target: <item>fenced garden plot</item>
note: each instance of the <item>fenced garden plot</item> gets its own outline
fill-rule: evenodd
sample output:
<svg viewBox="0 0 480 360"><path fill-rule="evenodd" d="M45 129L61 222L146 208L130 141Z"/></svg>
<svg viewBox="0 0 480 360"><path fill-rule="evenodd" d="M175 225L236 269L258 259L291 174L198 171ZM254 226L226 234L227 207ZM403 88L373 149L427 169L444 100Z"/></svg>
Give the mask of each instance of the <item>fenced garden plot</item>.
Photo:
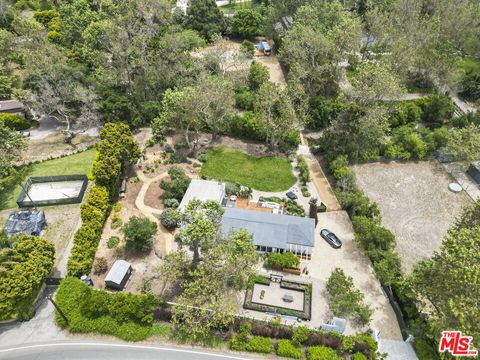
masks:
<svg viewBox="0 0 480 360"><path fill-rule="evenodd" d="M61 204L72 204L81 202L88 184L88 179L86 175L62 175L58 176L30 177L27 181L18 198L17 203L20 208L27 207L52 205Z"/></svg>
<svg viewBox="0 0 480 360"><path fill-rule="evenodd" d="M283 315L293 316L305 320L310 320L311 316L311 284L307 284L283 280L278 283L270 281L267 277L255 276L254 280L249 282L245 297L244 308L246 309Z"/></svg>

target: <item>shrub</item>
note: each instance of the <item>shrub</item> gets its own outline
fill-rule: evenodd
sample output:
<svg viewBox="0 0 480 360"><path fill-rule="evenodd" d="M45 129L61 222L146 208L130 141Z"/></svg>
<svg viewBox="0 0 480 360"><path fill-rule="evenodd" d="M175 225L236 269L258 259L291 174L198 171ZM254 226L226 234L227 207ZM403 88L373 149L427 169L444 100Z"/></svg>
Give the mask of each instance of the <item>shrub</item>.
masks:
<svg viewBox="0 0 480 360"><path fill-rule="evenodd" d="M267 67L259 62L253 61L250 66L249 73L248 77L249 87L252 91L256 91L265 83L269 80L270 75Z"/></svg>
<svg viewBox="0 0 480 360"><path fill-rule="evenodd" d="M341 112L345 107L345 105L337 100L325 97L319 96L314 96L316 97L311 97L309 106L310 108L310 118L308 122L308 127L314 130L320 130L325 128L329 126L332 121L336 119Z"/></svg>
<svg viewBox="0 0 480 360"><path fill-rule="evenodd" d="M242 88L235 91L235 103L239 108L243 110L252 111L253 109L253 105L255 101L255 93L249 89L247 88ZM236 121L234 122L242 123L242 116L237 114L238 118L234 119Z"/></svg>
<svg viewBox="0 0 480 360"><path fill-rule="evenodd" d="M246 350L246 342L244 342L237 334L236 336L232 336L232 337L229 342L229 349L231 350L238 351L242 351Z"/></svg>
<svg viewBox="0 0 480 360"><path fill-rule="evenodd" d="M413 128L407 126L403 126L399 128L394 130L392 138L393 142L398 148L400 150L399 152L403 157L407 159L411 156L415 158L420 159L424 158L427 154L428 149L426 144L415 131Z"/></svg>
<svg viewBox="0 0 480 360"><path fill-rule="evenodd" d="M468 100L476 101L476 100L480 99L480 70L476 69L468 69L465 74L462 80L462 85L463 89L461 95Z"/></svg>
<svg viewBox="0 0 480 360"><path fill-rule="evenodd" d="M237 195L241 188L239 184L228 182L226 182L225 185L225 193L228 195Z"/></svg>
<svg viewBox="0 0 480 360"><path fill-rule="evenodd" d="M452 126L459 128L463 128L473 124L474 125L480 125L480 113L468 112L460 116L453 118L451 122Z"/></svg>
<svg viewBox="0 0 480 360"><path fill-rule="evenodd" d="M368 360L368 358L362 353L358 352L353 355L353 360Z"/></svg>
<svg viewBox="0 0 480 360"><path fill-rule="evenodd" d="M108 240L107 242L107 246L110 250L111 249L115 247L119 244L120 240L121 239L117 236L111 236Z"/></svg>
<svg viewBox="0 0 480 360"><path fill-rule="evenodd" d="M0 292L2 300L0 303L0 320L7 320L13 318L25 320L29 319L34 313L34 301L45 279L50 273L54 263L55 251L55 247L51 242L39 237L21 234L12 239L13 247L2 252L2 268L0 280Z"/></svg>
<svg viewBox="0 0 480 360"><path fill-rule="evenodd" d="M100 258L96 258L93 269L95 274L98 275L102 274L106 272L108 268L108 264L106 258L102 257L98 257Z"/></svg>
<svg viewBox="0 0 480 360"><path fill-rule="evenodd" d="M442 95L435 94L426 97L421 100L421 106L423 113L422 120L432 125L440 125L452 118L454 111L454 106L453 102L449 97Z"/></svg>
<svg viewBox="0 0 480 360"><path fill-rule="evenodd" d="M140 341L146 339L152 326L153 316L153 311L158 304L152 295L148 295L119 292L112 295L102 290L92 289L76 278L68 277L62 281L56 295L56 301L69 320L68 324L56 311L56 321L58 325L74 333L90 333L116 336L127 341Z"/></svg>
<svg viewBox="0 0 480 360"><path fill-rule="evenodd" d="M368 197L360 190L361 189L356 188L352 191L343 191L340 189L335 189L335 193L343 209L348 213L350 217L362 215L371 218L380 218L380 212L376 203L372 203Z"/></svg>
<svg viewBox="0 0 480 360"><path fill-rule="evenodd" d="M313 331L312 330L305 326L297 326L299 327L295 327L292 338L292 341L294 345L299 346L305 343L308 339L309 334Z"/></svg>
<svg viewBox="0 0 480 360"><path fill-rule="evenodd" d="M296 203L296 201L290 199L286 201L285 205L286 213L289 215L304 217L305 215L305 210Z"/></svg>
<svg viewBox="0 0 480 360"><path fill-rule="evenodd" d="M111 228L113 229L117 229L121 227L123 223L119 215L120 214L114 214L113 218L112 216Z"/></svg>
<svg viewBox="0 0 480 360"><path fill-rule="evenodd" d="M141 218L133 216L123 228L123 232L125 236L126 242L126 248L134 249L140 251L147 251L151 249L153 245L153 236L157 231L157 224L153 222L146 218Z"/></svg>
<svg viewBox="0 0 480 360"><path fill-rule="evenodd" d="M171 198L173 199L165 199L164 202L164 206L168 208L178 208L179 206L179 201L177 199Z"/></svg>
<svg viewBox="0 0 480 360"><path fill-rule="evenodd" d="M182 199L190 183L191 179L185 174L184 170L177 166L171 166L168 171L171 181L169 182L163 180L160 184L160 188L164 190L163 197L165 199L171 199L173 198L180 202Z"/></svg>
<svg viewBox="0 0 480 360"><path fill-rule="evenodd" d="M307 188L306 187L302 187L301 190L303 196L306 197L310 197L311 195Z"/></svg>
<svg viewBox="0 0 480 360"><path fill-rule="evenodd" d="M290 358L299 359L303 357L303 352L301 347L295 346L293 345L291 341L286 339L283 339L278 341L277 345L277 349L276 353L278 356Z"/></svg>
<svg viewBox="0 0 480 360"><path fill-rule="evenodd" d="M410 101L401 102L396 104L394 109L390 115L389 120L390 126L393 128L409 124L414 124L418 123L421 119L422 113L422 109L414 102Z"/></svg>
<svg viewBox="0 0 480 360"><path fill-rule="evenodd" d="M255 46L252 42L248 40L244 40L241 45L240 49L243 54L249 57L252 57L254 54L255 50Z"/></svg>
<svg viewBox="0 0 480 360"><path fill-rule="evenodd" d="M305 185L310 181L310 175L309 171L308 166L305 159L302 155L298 155L297 158L297 168L299 172L299 179L302 184Z"/></svg>
<svg viewBox="0 0 480 360"><path fill-rule="evenodd" d="M309 347L307 350L307 359L310 360L341 360L341 358L334 350L324 346L316 346L314 347Z"/></svg>
<svg viewBox="0 0 480 360"><path fill-rule="evenodd" d="M363 303L364 299L364 295L354 286L352 278L345 275L345 274L341 268L335 268L327 282L326 287L329 294L329 305L330 309L335 316L351 317L362 325L368 324L372 315L372 311L368 306Z"/></svg>
<svg viewBox="0 0 480 360"><path fill-rule="evenodd" d="M159 217L162 225L168 230L170 230L170 231L174 229L178 226L179 219L179 215L177 211L173 209L169 208L168 208L161 213Z"/></svg>
<svg viewBox="0 0 480 360"><path fill-rule="evenodd" d="M24 117L14 114L5 113L1 113L0 116L0 122L1 122L7 127L13 130L20 131L22 131L28 129L32 126L32 123Z"/></svg>
<svg viewBox="0 0 480 360"><path fill-rule="evenodd" d="M290 268L294 268L298 267L300 263L300 259L295 255L291 252L286 252L282 253L273 253L269 254L264 264L270 267Z"/></svg>
<svg viewBox="0 0 480 360"><path fill-rule="evenodd" d="M249 351L250 352L254 352L267 354L273 352L273 342L271 338L256 336L250 339L249 339L246 345L245 350Z"/></svg>
<svg viewBox="0 0 480 360"><path fill-rule="evenodd" d="M246 111L243 115L239 114L234 114L228 119L228 123L226 127L226 134L231 136L243 138L252 140L265 141L265 132L263 128L260 124L258 118L258 114L250 111ZM244 102L238 104L239 107L246 109L250 109L248 103L242 103ZM251 106L253 107L253 98L251 98L252 104ZM249 101L251 99L246 99ZM237 97L237 101L239 100Z"/></svg>

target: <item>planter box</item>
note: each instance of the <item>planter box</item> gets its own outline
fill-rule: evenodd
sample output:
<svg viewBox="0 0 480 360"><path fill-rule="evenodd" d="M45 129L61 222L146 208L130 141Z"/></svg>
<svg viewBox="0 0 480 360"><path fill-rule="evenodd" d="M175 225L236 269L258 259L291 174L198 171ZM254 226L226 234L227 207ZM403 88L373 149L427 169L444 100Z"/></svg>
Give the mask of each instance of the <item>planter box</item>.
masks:
<svg viewBox="0 0 480 360"><path fill-rule="evenodd" d="M301 271L300 268L284 268L280 271L287 273L295 275L301 275Z"/></svg>

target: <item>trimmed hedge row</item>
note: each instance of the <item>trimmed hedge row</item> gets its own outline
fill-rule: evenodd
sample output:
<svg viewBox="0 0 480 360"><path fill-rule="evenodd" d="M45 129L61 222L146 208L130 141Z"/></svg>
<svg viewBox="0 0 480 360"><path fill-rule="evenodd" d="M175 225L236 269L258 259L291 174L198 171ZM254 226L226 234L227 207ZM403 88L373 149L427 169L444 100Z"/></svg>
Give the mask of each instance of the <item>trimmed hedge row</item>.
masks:
<svg viewBox="0 0 480 360"><path fill-rule="evenodd" d="M270 341L264 339L272 339L276 340L276 354L280 356L294 358L303 358L304 350L306 348L307 356L311 353L312 359L322 359L322 354L332 355L331 359L342 359L341 355L352 355L361 358L362 354L365 359L377 359L377 345L371 336L367 334L360 334L352 336L345 336L338 333L316 330L303 326L297 327L278 324L273 322L267 323L256 320L235 319L233 329L237 334L230 339L229 348L236 351L252 351L266 353L267 349L270 350ZM246 348L250 343L249 350Z"/></svg>
<svg viewBox="0 0 480 360"><path fill-rule="evenodd" d="M146 339L151 332L153 321L153 311L157 303L153 295L136 294L121 292L111 294L105 291L91 288L76 278L68 277L61 282L56 297L56 301L68 319L68 324L57 311L56 320L58 325L63 328L67 328L71 333L92 333L115 336L127 341L138 341Z"/></svg>
<svg viewBox="0 0 480 360"><path fill-rule="evenodd" d="M128 126L122 123L106 123L100 134L101 140L97 145L97 151L92 170L96 185L91 188L81 209L82 225L74 236L74 246L67 265L68 275L78 277L90 273L98 244L100 240L104 224L110 209L110 201L116 198L118 194L119 182L121 174L127 164L137 161L140 155L140 151Z"/></svg>
<svg viewBox="0 0 480 360"><path fill-rule="evenodd" d="M81 213L82 225L78 230L74 236L74 244L67 266L69 276L82 276L90 273L93 263L98 244L100 240L104 224L110 207L109 202L109 195L106 187L94 185L89 191L85 203L81 205Z"/></svg>

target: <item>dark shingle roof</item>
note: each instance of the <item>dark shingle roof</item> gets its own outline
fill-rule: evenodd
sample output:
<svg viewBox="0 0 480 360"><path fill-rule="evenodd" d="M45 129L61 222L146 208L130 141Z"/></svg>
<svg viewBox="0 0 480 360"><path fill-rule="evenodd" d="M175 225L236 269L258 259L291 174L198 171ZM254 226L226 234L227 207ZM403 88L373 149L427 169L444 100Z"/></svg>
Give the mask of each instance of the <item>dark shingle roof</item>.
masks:
<svg viewBox="0 0 480 360"><path fill-rule="evenodd" d="M246 229L253 235L253 241L255 245L287 249L289 244L295 244L304 246L313 247L315 243L315 221L309 218L269 213L233 208L226 208L222 220L222 232L227 233L233 230Z"/></svg>
<svg viewBox="0 0 480 360"><path fill-rule="evenodd" d="M22 103L16 100L3 100L5 101L0 101L0 112L16 111L20 111L23 110L24 106Z"/></svg>

